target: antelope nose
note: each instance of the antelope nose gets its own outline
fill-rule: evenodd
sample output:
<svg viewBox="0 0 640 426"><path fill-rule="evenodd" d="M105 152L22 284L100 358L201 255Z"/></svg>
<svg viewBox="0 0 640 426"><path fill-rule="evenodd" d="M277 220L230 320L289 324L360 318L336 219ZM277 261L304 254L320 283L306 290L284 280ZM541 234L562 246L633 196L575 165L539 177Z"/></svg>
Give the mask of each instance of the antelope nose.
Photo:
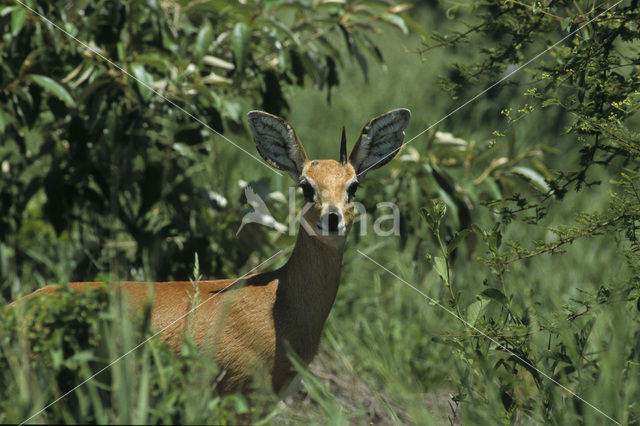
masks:
<svg viewBox="0 0 640 426"><path fill-rule="evenodd" d="M328 215L327 219L328 229L330 232L338 232L339 228L340 220L340 215L336 212L329 212Z"/></svg>

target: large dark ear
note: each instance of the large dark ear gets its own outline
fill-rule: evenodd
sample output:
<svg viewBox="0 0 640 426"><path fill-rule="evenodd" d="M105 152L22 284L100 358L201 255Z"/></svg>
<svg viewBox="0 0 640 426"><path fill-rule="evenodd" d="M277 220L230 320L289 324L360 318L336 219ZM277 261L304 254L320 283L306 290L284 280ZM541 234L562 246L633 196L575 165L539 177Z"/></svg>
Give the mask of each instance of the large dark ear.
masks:
<svg viewBox="0 0 640 426"><path fill-rule="evenodd" d="M307 158L306 154L294 130L286 121L279 117L260 111L252 111L248 113L248 120L258 152L269 164L276 168L288 172L297 183Z"/></svg>
<svg viewBox="0 0 640 426"><path fill-rule="evenodd" d="M350 155L349 160L356 172L357 176L363 176L366 172L380 167L392 160L399 150L402 145L404 137L404 131L408 125L411 115L409 109L396 109L374 118L364 127L360 136Z"/></svg>

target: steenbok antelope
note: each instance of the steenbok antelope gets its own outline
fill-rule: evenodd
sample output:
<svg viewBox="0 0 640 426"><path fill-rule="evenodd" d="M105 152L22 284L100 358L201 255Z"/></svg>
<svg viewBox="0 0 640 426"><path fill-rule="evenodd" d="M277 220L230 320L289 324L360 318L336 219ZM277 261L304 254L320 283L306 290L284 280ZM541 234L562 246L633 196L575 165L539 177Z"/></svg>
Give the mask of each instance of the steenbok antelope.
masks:
<svg viewBox="0 0 640 426"><path fill-rule="evenodd" d="M302 189L306 202L302 218L312 227L300 226L295 246L288 262L278 270L251 275L230 286L236 280L199 281L199 300L206 301L196 309L191 328L188 319L195 290L191 282L124 282L119 284L129 303L136 307L142 306L152 294L152 321L155 328L163 331L162 337L179 353L183 334L189 330L204 353L214 358L223 372L218 385L222 393L241 390L256 368L267 368L274 392L281 393L296 375L287 355L287 347L308 364L317 352L323 326L333 304L339 284L345 239L354 218L353 199L361 177L368 171L388 163L400 149L410 117L409 109L396 109L372 119L364 128L347 160L345 135L343 129L339 160L309 160L293 128L281 118L261 111L252 111L247 116L259 154L273 167L287 172ZM70 287L80 289L97 286L102 283L69 283ZM28 296L44 292L55 292L57 286L46 286Z"/></svg>

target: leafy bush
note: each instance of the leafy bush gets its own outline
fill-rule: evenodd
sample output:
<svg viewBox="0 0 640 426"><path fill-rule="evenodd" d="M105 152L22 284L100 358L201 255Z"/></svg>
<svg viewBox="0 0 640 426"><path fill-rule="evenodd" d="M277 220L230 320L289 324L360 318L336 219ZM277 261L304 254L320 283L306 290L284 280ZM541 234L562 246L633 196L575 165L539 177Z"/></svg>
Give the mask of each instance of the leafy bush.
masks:
<svg viewBox="0 0 640 426"><path fill-rule="evenodd" d="M437 243L433 266L446 290L441 302L465 322L459 337L447 339L458 358L459 373L453 376L458 389L455 399L484 421L516 422L525 417L543 423L599 423L604 419L633 423L638 421L639 388L630 382L638 375L640 290L637 273L640 259L636 234L640 217L638 139L637 131L640 82L637 69L640 12L635 1L628 5L606 2L596 7L579 2L570 7L563 2L472 2L468 7L474 18L465 28L446 34L433 34L426 48L456 48L465 43L491 46L480 50L472 62L458 65L442 85L456 97L479 90L516 69L514 64L527 63L527 76L516 79L506 93L518 90L531 100L526 103L493 97L507 122L500 125L487 146L476 148L464 144L456 157L436 154L438 167L449 166L454 174L443 180L441 171L433 169L440 201L423 210L425 221ZM559 255L579 239L606 239L615 252L614 263L604 264L602 280L594 291L584 290L564 302L561 310L548 309L546 297L534 295L529 302L518 282L528 276L529 260L546 254ZM475 297L461 289L453 254L461 239L471 232L479 241L479 261L487 267L475 280ZM603 184L603 180L613 188L605 209L577 212L549 227L546 216L564 202L568 212L577 192ZM565 123L565 140L572 136L570 144L555 140L553 114ZM459 212L486 205L486 213L476 212L470 221ZM550 53L531 65L527 60L548 47ZM536 133L514 140L517 128L530 129ZM448 11L458 17L467 15L457 4ZM463 233L441 232L446 223L451 230L465 228ZM552 124L551 129L539 128L545 121ZM546 279L557 285L554 275L548 274ZM539 126L532 130L526 121Z"/></svg>

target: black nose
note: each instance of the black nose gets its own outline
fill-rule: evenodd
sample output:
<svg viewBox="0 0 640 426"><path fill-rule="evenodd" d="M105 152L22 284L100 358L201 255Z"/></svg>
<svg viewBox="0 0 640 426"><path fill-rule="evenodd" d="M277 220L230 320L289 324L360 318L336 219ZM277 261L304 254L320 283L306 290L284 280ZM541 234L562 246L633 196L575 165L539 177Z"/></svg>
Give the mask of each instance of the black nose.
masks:
<svg viewBox="0 0 640 426"><path fill-rule="evenodd" d="M329 214L328 212L328 230L331 232L337 232L340 221L340 216L338 213L334 212L330 212Z"/></svg>

